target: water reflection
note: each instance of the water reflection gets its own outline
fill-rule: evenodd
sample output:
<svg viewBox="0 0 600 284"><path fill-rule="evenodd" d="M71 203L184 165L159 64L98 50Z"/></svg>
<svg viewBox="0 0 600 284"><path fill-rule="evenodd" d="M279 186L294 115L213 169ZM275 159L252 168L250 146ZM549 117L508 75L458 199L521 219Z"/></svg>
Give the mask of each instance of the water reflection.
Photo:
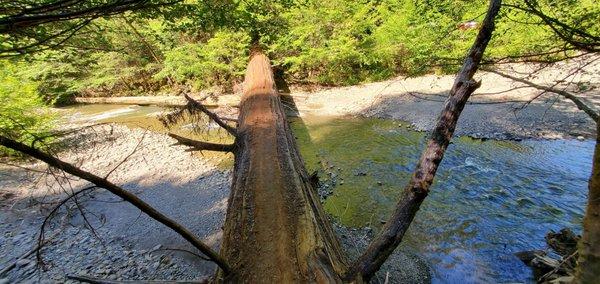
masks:
<svg viewBox="0 0 600 284"><path fill-rule="evenodd" d="M210 123L208 119L201 121L197 121L191 122L187 119L179 123L174 124L168 128L163 125L159 120L159 116L173 110L164 107L150 106L116 105L100 104L91 104L89 105L81 105L71 106L64 109L67 113L66 119L72 122L81 123L117 123L132 127L144 128L155 132L164 133L171 132L185 137L202 141L218 143L233 143L233 138L227 132L223 130L214 123ZM233 165L233 155L230 153L203 151L201 152L193 152L194 155L200 155L208 159L215 161L219 169L230 169Z"/></svg>
<svg viewBox="0 0 600 284"><path fill-rule="evenodd" d="M532 281L529 270L512 254L518 251L544 247L543 237L547 231L568 227L580 232L580 224L585 203L594 141L484 141L461 137L453 141L440 168L431 193L424 203L408 233L404 245L424 256L432 265L435 282L455 283ZM409 130L395 121L372 119L307 117L302 120L292 120L292 124L309 171L318 170L323 181L336 184L332 194L324 203L326 209L344 225L380 227L391 212L403 187L407 182L424 144L425 134Z"/></svg>

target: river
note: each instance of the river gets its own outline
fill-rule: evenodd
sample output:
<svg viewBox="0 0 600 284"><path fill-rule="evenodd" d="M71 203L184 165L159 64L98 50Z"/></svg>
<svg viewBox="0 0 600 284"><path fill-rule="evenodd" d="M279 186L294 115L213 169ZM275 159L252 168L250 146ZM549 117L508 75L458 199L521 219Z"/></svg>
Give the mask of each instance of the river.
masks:
<svg viewBox="0 0 600 284"><path fill-rule="evenodd" d="M404 249L422 256L431 267L433 283L533 282L530 269L514 256L514 252L545 248L544 236L547 232L567 227L580 232L595 141L561 140L486 141L459 136L453 140L442 163L429 196L423 204L402 245ZM410 175L424 146L426 134L412 130L401 121L369 118L311 117L291 118L291 124L309 172L317 171L325 190L332 192L324 201L325 209L342 225L354 227L370 227L377 231L389 215ZM147 106L86 105L70 108L72 121L101 122L115 122L162 132L166 131L156 118L156 114L163 112L164 108ZM221 131L189 134L189 123L175 127L173 131L197 137L201 136L220 141L229 139ZM231 166L231 156L224 157L223 167Z"/></svg>

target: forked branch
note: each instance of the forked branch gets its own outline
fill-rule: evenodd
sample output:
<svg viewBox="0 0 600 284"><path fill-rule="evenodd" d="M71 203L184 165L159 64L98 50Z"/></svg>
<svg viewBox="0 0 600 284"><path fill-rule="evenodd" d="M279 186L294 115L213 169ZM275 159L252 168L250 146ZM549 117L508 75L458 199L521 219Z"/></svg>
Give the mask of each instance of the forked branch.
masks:
<svg viewBox="0 0 600 284"><path fill-rule="evenodd" d="M491 0L487 13L474 43L466 57L462 67L455 80L444 107L438 119L436 126L430 135L425 149L408 184L405 188L401 198L398 203L393 214L380 233L372 242L367 249L352 265L347 274L347 279L361 278L367 282L374 275L399 244L429 191L437 170L452 137L459 117L470 95L479 87L480 83L473 80L473 76L477 70L485 50L491 38L494 27L494 20L501 6L501 0Z"/></svg>
<svg viewBox="0 0 600 284"><path fill-rule="evenodd" d="M221 256L200 240L190 231L172 219L164 215L135 195L114 184L103 178L81 169L32 147L0 135L0 145L28 155L44 162L51 166L63 171L67 173L88 181L98 187L104 188L133 205L152 218L176 232L221 268L226 275L231 272L230 267Z"/></svg>
<svg viewBox="0 0 600 284"><path fill-rule="evenodd" d="M229 125L225 122L216 114L207 109L203 104L197 101L192 98L187 94L184 94L184 96L190 105L191 106L198 109L202 112L206 114L210 119L214 121L232 135L235 136L237 135L237 132L235 128Z"/></svg>
<svg viewBox="0 0 600 284"><path fill-rule="evenodd" d="M213 151L226 152L233 152L235 148L235 144L221 144L205 142L195 140L187 138L171 133L167 134L178 141L175 145L183 145L187 146L192 147L192 150L202 151L203 150Z"/></svg>

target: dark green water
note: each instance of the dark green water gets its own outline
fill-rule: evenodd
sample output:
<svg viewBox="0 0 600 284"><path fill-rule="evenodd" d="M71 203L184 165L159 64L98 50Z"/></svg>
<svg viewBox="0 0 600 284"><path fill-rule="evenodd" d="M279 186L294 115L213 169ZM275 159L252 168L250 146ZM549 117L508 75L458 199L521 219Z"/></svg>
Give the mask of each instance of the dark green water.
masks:
<svg viewBox="0 0 600 284"><path fill-rule="evenodd" d="M423 256L432 268L434 283L482 283L532 282L531 273L513 254L518 251L545 248L544 236L548 231L569 227L579 232L587 191L587 182L590 172L594 142L569 140L484 141L461 137L453 140L441 165L431 193L422 206L402 245L406 248ZM317 170L322 181L330 186L333 193L324 202L325 209L342 224L348 226L370 226L376 230L382 226L381 221L387 219L411 173L424 145L425 134L399 126L397 121L374 119L307 117L302 119L292 119L291 123L309 171ZM163 110L157 107L95 106L82 106L75 109L83 120L118 122L163 132L153 115ZM187 128L183 124L178 131L185 135Z"/></svg>

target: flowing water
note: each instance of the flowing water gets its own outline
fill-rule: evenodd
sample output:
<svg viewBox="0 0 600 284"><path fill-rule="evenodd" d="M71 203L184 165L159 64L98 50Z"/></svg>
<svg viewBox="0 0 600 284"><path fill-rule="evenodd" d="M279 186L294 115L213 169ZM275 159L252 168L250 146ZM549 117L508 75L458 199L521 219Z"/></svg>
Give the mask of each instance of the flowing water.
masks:
<svg viewBox="0 0 600 284"><path fill-rule="evenodd" d="M459 136L453 140L442 163L429 196L423 204L402 245L406 249L421 255L432 266L433 280L437 283L481 283L532 282L531 271L513 255L518 251L545 248L544 235L549 231L567 227L579 232L585 204L594 142L570 140L483 141ZM410 130L397 121L365 118L304 117L291 119L291 123L309 172L317 171L322 182L331 192L324 202L325 209L340 223L347 226L380 228L391 212L418 159L425 142L425 133ZM163 108L153 107L98 106L82 106L74 109L76 118L91 121L119 122L164 131L153 116ZM178 129L184 133L185 127Z"/></svg>

